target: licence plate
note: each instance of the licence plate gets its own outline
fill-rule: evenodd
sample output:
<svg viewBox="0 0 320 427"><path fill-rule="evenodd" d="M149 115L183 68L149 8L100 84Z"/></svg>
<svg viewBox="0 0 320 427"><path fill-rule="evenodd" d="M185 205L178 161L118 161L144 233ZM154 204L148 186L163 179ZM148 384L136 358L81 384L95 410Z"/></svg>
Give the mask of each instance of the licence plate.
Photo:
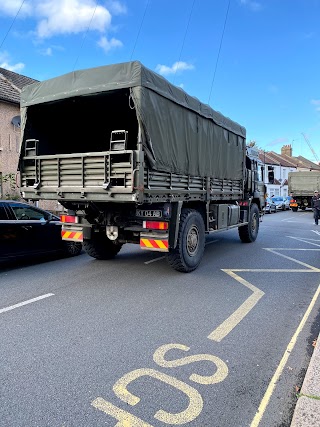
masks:
<svg viewBox="0 0 320 427"><path fill-rule="evenodd" d="M136 210L136 216L139 217L158 218L162 218L162 211L160 210L138 210L140 209Z"/></svg>

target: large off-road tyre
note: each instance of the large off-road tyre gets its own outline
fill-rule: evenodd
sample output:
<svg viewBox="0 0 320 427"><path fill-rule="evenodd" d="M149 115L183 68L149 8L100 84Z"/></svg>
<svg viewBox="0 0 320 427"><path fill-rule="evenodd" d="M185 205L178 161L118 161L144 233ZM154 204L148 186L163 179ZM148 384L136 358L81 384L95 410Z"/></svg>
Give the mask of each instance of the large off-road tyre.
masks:
<svg viewBox="0 0 320 427"><path fill-rule="evenodd" d="M257 237L259 229L259 210L257 205L256 204L252 204L250 211L249 221L247 225L238 228L239 236L242 242L246 243L250 243L255 241Z"/></svg>
<svg viewBox="0 0 320 427"><path fill-rule="evenodd" d="M99 260L106 260L114 258L120 250L123 245L116 242L117 241L112 241L105 235L98 234L93 236L93 238L89 240L84 240L83 246L88 255Z"/></svg>
<svg viewBox="0 0 320 427"><path fill-rule="evenodd" d="M291 208L293 212L297 212L298 211L298 207L293 207Z"/></svg>
<svg viewBox="0 0 320 427"><path fill-rule="evenodd" d="M187 273L196 269L199 265L203 256L205 244L205 228L203 219L201 215L198 211L190 209L182 209L179 228L177 244L176 249L171 249L167 255L167 260L171 267L178 271Z"/></svg>

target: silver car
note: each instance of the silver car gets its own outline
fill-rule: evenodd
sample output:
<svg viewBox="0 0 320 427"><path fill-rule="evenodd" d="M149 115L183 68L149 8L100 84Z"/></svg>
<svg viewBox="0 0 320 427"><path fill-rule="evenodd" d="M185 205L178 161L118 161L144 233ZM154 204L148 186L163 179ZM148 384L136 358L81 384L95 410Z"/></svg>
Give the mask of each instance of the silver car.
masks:
<svg viewBox="0 0 320 427"><path fill-rule="evenodd" d="M272 200L271 198L266 198L264 210L264 213L270 213L268 214L275 213L276 213L277 209L276 210L276 205Z"/></svg>
<svg viewBox="0 0 320 427"><path fill-rule="evenodd" d="M276 209L279 210L286 210L286 205L285 198L281 196L275 196L271 198L273 199L272 200L276 205Z"/></svg>

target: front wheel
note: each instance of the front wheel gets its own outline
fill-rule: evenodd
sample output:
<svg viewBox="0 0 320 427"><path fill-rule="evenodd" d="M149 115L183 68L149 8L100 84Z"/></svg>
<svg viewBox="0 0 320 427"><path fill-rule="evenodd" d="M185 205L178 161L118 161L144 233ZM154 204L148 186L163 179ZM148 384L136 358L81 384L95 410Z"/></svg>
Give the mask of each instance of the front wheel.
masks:
<svg viewBox="0 0 320 427"><path fill-rule="evenodd" d="M178 237L177 245L175 249L171 249L167 255L167 260L171 267L178 271L187 273L196 269L200 263L204 252L205 242L205 228L203 219L201 215L198 211L190 209L183 209L181 214Z"/></svg>
<svg viewBox="0 0 320 427"><path fill-rule="evenodd" d="M246 243L250 243L255 241L257 237L259 229L259 210L257 205L256 204L252 204L250 211L249 220L248 224L244 226L239 227L238 230L239 236L242 242Z"/></svg>

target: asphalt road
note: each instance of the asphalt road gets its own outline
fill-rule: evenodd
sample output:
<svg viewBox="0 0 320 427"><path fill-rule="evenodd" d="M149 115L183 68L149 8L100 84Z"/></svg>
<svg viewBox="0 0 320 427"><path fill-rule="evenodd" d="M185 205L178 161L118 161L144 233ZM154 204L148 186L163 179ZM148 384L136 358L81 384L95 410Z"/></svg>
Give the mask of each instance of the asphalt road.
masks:
<svg viewBox="0 0 320 427"><path fill-rule="evenodd" d="M236 229L208 236L204 259L198 269L190 274L178 273L169 267L161 253L143 251L135 245L125 245L116 259L109 261L97 261L84 254L75 258L12 266L0 271L0 427L91 427L95 426L138 427L177 425L192 427L284 427L290 425L298 389L301 385L312 353L312 341L318 336L320 328L320 228L313 225L311 211L295 213L288 211L264 216L257 241L251 245L241 243Z"/></svg>

